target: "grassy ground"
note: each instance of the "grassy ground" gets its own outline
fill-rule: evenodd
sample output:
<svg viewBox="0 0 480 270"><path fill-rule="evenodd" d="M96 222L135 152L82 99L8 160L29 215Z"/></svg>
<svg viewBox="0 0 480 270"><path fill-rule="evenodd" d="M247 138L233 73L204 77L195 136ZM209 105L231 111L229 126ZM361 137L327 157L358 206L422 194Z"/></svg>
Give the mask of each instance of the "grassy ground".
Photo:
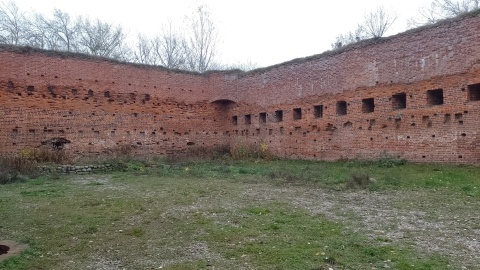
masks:
<svg viewBox="0 0 480 270"><path fill-rule="evenodd" d="M389 160L373 163L352 162L336 163L301 161L222 161L184 162L171 164L156 162L148 165L132 162L125 167L126 171L103 174L67 176L51 175L24 182L0 186L0 240L13 240L30 245L25 252L0 263L0 269L327 269L479 269L480 223L478 212L480 205L480 169L475 167L457 166L402 164ZM368 175L364 188L349 189L347 184L353 175Z"/></svg>

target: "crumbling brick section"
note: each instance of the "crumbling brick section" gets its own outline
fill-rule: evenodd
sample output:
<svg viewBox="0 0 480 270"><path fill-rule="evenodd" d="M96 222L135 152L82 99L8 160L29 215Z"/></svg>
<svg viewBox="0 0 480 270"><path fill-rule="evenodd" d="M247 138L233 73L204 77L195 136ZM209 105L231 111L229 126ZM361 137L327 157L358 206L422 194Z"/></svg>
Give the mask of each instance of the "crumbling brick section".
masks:
<svg viewBox="0 0 480 270"><path fill-rule="evenodd" d="M66 148L78 154L102 155L127 148L139 153L149 153L163 155L183 153L195 147L210 148L242 142L258 146L260 142L266 143L272 153L280 157L325 160L352 159L374 159L386 154L395 157L421 162L441 162L478 164L480 157L479 137L480 115L480 18L477 13L468 15L387 38L362 42L337 50L249 72L224 71L201 74L169 70L165 68L122 63L100 58L19 47L0 45L0 135L1 153L17 152L25 148L38 147Z"/></svg>

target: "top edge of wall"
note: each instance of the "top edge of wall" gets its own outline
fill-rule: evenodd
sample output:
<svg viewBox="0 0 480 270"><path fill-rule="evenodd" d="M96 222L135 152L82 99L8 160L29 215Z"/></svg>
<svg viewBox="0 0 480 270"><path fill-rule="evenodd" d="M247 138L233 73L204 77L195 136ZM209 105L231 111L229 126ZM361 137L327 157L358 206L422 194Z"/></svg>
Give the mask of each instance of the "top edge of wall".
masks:
<svg viewBox="0 0 480 270"><path fill-rule="evenodd" d="M338 49L330 50L317 54L305 57L297 58L273 65L248 71L243 71L238 69L226 70L209 70L202 73L192 71L177 69L172 69L162 66L148 65L129 62L98 56L75 52L48 50L26 46L20 46L4 44L0 44L0 52L4 51L22 54L41 54L50 57L67 58L91 61L99 61L122 65L131 66L137 68L161 70L163 71L201 76L207 76L211 74L236 74L241 77L254 75L254 74L267 72L270 70L283 66L295 65L337 55L349 51L356 50L390 41L400 37L416 34L416 33L444 26L447 26L460 21L467 20L471 18L480 17L480 9L452 18L442 20L434 24L430 24L411 29L391 36L364 40L344 46Z"/></svg>

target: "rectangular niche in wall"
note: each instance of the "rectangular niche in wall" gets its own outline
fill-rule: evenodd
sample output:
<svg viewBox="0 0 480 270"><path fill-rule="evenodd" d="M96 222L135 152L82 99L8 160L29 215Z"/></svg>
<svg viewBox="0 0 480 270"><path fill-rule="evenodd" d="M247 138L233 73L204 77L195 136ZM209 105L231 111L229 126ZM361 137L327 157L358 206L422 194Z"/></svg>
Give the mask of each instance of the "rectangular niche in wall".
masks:
<svg viewBox="0 0 480 270"><path fill-rule="evenodd" d="M336 114L339 116L348 114L347 113L347 102L345 101L337 101L336 106Z"/></svg>
<svg viewBox="0 0 480 270"><path fill-rule="evenodd" d="M301 108L294 108L293 111L293 120L298 120L302 118L302 113Z"/></svg>
<svg viewBox="0 0 480 270"><path fill-rule="evenodd" d="M244 116L245 121L245 125L250 125L251 123L251 116L252 115L248 114Z"/></svg>
<svg viewBox="0 0 480 270"><path fill-rule="evenodd" d="M392 106L393 110L398 110L407 108L406 107L406 93L399 93L392 95L391 102L392 100Z"/></svg>
<svg viewBox="0 0 480 270"><path fill-rule="evenodd" d="M274 112L275 122L279 122L283 121L283 112L282 110L278 110Z"/></svg>
<svg viewBox="0 0 480 270"><path fill-rule="evenodd" d="M480 83L476 84L468 85L468 100L471 101L479 101L480 99Z"/></svg>
<svg viewBox="0 0 480 270"><path fill-rule="evenodd" d="M374 102L374 98L369 98L365 99L362 99L362 112L365 113L369 113L374 112L374 106L375 108Z"/></svg>
<svg viewBox="0 0 480 270"><path fill-rule="evenodd" d="M437 89L433 90L428 90L427 93L427 103L429 106L440 105L444 104L443 89Z"/></svg>
<svg viewBox="0 0 480 270"><path fill-rule="evenodd" d="M237 125L238 123L238 117L236 116L232 116L232 123L233 125Z"/></svg>
<svg viewBox="0 0 480 270"><path fill-rule="evenodd" d="M314 107L314 117L317 118L322 118L323 116L323 105L317 105L315 106Z"/></svg>
<svg viewBox="0 0 480 270"><path fill-rule="evenodd" d="M266 113L264 112L260 113L259 114L259 123L266 123Z"/></svg>

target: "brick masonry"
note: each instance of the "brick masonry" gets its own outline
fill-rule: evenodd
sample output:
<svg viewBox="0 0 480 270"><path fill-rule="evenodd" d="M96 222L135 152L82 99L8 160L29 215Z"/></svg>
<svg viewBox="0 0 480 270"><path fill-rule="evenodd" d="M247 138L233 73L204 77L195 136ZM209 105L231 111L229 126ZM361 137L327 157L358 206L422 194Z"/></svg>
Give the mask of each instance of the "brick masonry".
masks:
<svg viewBox="0 0 480 270"><path fill-rule="evenodd" d="M194 148L209 148L231 144L243 143L255 146L264 140L275 155L288 158L331 160L360 158L373 159L385 154L419 162L441 162L478 164L480 155L478 127L480 123L480 15L470 14L437 25L408 31L389 38L358 43L339 50L292 61L245 73L238 71L222 71L199 74L154 67L123 63L81 55L7 46L0 46L0 141L2 153L13 153L29 147L37 147L58 138L68 140L68 148L79 154L105 154L124 145L134 145L136 152L159 154L181 153Z"/></svg>

